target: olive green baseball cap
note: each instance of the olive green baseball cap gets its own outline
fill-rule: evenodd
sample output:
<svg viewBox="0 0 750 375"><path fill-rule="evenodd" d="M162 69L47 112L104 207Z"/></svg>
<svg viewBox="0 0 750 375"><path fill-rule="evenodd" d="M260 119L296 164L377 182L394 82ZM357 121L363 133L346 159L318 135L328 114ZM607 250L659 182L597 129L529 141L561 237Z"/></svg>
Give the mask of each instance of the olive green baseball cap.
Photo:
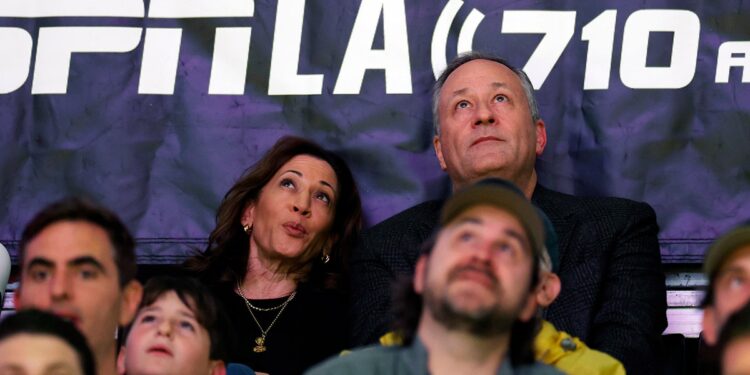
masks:
<svg viewBox="0 0 750 375"><path fill-rule="evenodd" d="M469 208L480 205L487 205L496 207L507 211L517 219L525 230L530 242L534 256L540 259L545 250L545 227L536 207L527 199L516 185L506 180L495 178L488 178L466 187L455 192L445 203L441 211L440 226L444 227Z"/></svg>

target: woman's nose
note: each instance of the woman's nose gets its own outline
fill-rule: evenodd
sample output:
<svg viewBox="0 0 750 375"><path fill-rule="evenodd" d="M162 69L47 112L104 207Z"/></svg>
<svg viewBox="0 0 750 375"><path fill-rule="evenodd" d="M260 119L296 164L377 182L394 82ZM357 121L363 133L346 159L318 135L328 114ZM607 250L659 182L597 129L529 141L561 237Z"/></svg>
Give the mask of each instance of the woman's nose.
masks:
<svg viewBox="0 0 750 375"><path fill-rule="evenodd" d="M297 212L306 217L310 215L310 195L302 193L297 196L296 200L293 205L294 212Z"/></svg>

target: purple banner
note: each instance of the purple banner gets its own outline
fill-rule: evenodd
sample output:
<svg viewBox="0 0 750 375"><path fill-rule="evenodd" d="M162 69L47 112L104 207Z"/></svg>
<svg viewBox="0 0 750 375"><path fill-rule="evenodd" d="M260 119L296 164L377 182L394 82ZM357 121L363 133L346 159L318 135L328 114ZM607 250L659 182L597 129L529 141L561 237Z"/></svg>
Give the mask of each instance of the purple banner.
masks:
<svg viewBox="0 0 750 375"><path fill-rule="evenodd" d="M711 239L750 216L750 7L745 1L655 1L632 3L606 1L588 4L572 1L467 1L409 2L394 0L315 1L189 0L4 0L0 4L0 238L14 256L22 228L34 213L53 200L72 194L90 196L113 208L126 222L139 240L140 263L176 262L204 245L220 200L233 181L283 134L305 136L341 153L353 169L362 193L369 226L421 201L445 195L450 189L448 177L440 170L432 150L430 92L437 73L459 52L474 49L497 53L525 70L534 82L549 141L537 165L542 183L550 188L580 195L613 195L649 202L658 214L663 259L668 262L699 262Z"/></svg>

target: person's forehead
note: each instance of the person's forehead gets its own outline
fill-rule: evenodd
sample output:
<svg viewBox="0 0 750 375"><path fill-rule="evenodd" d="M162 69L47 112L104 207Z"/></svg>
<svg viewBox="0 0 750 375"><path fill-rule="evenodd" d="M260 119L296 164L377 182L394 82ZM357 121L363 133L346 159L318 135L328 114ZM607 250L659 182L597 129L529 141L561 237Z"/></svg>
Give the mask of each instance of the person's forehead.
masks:
<svg viewBox="0 0 750 375"><path fill-rule="evenodd" d="M330 184L332 188L336 189L338 183L336 174L330 164L324 160L311 155L301 154L293 157L288 161L276 172L276 176L292 171L302 173L304 178L311 178L318 182L326 181L325 183Z"/></svg>
<svg viewBox="0 0 750 375"><path fill-rule="evenodd" d="M500 227L509 227L518 230L524 237L528 237L521 223L513 213L503 208L492 205L479 204L465 209L459 214L449 223L449 227L458 227L464 225L477 225L491 230Z"/></svg>
<svg viewBox="0 0 750 375"><path fill-rule="evenodd" d="M510 237L517 238L521 244L529 258L533 256L528 235L524 227L515 215L509 210L493 205L478 204L466 209L455 217L452 221L448 223L440 234L440 238L449 238L460 233L461 228L473 228L475 230L486 234L487 238L495 238Z"/></svg>
<svg viewBox="0 0 750 375"><path fill-rule="evenodd" d="M209 327L204 326L207 322L202 322L199 316L198 308L191 296L185 296L188 305L182 300L174 290L169 290L156 298L153 303L139 310L138 315L147 314L154 314L169 319L187 319L195 321L200 334L209 340Z"/></svg>
<svg viewBox="0 0 750 375"><path fill-rule="evenodd" d="M450 95L451 92L467 88L471 89L474 84L478 81L488 85L495 83L501 83L512 89L522 89L520 79L511 69L504 65L494 61L482 59L478 59L467 62L455 69L447 78L441 90L441 97Z"/></svg>
<svg viewBox="0 0 750 375"><path fill-rule="evenodd" d="M50 224L29 241L25 249L24 264L37 257L41 257L54 262L64 262L68 260L87 256L97 259L104 265L114 265L114 248L106 231L97 225L84 220L65 220Z"/></svg>
<svg viewBox="0 0 750 375"><path fill-rule="evenodd" d="M727 272L733 271L742 271L746 273L750 274L750 242L736 249L721 265L717 274L721 275Z"/></svg>
<svg viewBox="0 0 750 375"><path fill-rule="evenodd" d="M8 360L15 359L14 363L22 362L25 360L33 361L35 366L40 365L39 361L65 363L78 367L78 357L75 349L62 339L48 334L41 334L19 333L6 338L0 342L0 353L9 354L5 356L0 356ZM5 361L0 360L0 363Z"/></svg>
<svg viewBox="0 0 750 375"><path fill-rule="evenodd" d="M150 305L143 308L146 309L156 309L166 313L176 314L193 317L195 316L195 314L192 307L184 302L181 299L174 290L170 290L157 297L155 301ZM186 296L187 302L191 304L194 304L190 296Z"/></svg>

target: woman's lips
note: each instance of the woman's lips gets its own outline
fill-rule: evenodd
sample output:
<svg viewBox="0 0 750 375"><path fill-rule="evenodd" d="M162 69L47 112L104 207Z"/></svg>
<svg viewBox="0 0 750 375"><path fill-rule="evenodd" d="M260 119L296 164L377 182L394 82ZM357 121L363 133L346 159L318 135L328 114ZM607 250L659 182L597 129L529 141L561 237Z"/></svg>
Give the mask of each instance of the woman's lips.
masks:
<svg viewBox="0 0 750 375"><path fill-rule="evenodd" d="M294 222L288 222L283 224L283 226L289 235L296 238L301 238L306 236L307 232L305 228L301 224Z"/></svg>

